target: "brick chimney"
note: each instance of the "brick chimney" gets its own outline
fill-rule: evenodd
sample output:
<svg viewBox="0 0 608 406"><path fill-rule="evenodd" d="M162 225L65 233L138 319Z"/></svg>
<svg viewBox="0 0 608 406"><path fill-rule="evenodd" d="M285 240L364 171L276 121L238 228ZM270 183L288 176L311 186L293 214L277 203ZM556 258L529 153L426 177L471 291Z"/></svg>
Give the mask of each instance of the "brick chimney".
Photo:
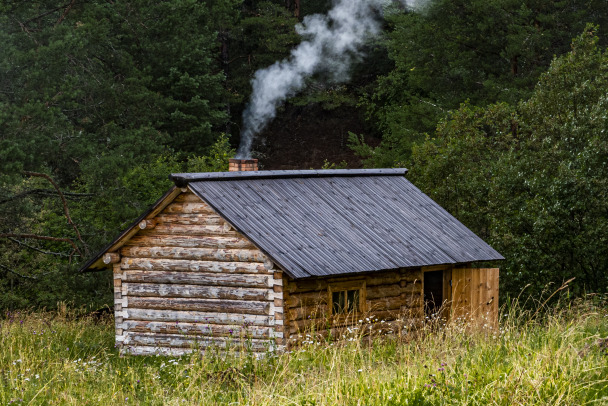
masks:
<svg viewBox="0 0 608 406"><path fill-rule="evenodd" d="M229 158L229 171L258 171L258 159L245 159Z"/></svg>

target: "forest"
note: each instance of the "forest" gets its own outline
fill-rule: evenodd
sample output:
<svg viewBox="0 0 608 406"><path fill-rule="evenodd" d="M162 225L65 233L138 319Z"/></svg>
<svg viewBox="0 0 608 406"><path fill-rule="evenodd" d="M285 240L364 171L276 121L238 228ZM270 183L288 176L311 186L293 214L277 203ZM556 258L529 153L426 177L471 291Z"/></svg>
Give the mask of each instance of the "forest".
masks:
<svg viewBox="0 0 608 406"><path fill-rule="evenodd" d="M569 287L572 296L608 292L608 4L603 0L429 0L410 3L384 2L373 11L378 30L362 38L359 47L343 57L350 62L338 78L331 63L305 77L301 87L277 104L276 117L254 138L252 150L262 169L406 167L411 181L501 253L501 301L517 296L524 290L534 296L574 278ZM237 150L256 72L284 59L311 34L301 34L313 15L324 15L339 3L323 0L132 0L51 0L29 1L7 0L0 2L0 309L53 309L65 305L95 309L112 302L112 282L110 273L78 273L79 266L102 248L167 190L171 172L224 171Z"/></svg>

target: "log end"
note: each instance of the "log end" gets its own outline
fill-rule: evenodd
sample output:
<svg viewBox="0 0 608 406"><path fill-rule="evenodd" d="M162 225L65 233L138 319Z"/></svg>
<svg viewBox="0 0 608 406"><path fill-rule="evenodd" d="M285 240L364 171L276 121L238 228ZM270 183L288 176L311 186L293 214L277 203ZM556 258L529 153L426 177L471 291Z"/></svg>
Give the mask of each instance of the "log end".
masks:
<svg viewBox="0 0 608 406"><path fill-rule="evenodd" d="M267 270L273 270L274 268L274 263L271 259L267 258L264 261L264 268Z"/></svg>
<svg viewBox="0 0 608 406"><path fill-rule="evenodd" d="M120 261L120 255L121 254L113 252L115 253L107 253L103 255L103 261L105 265L117 263Z"/></svg>
<svg viewBox="0 0 608 406"><path fill-rule="evenodd" d="M156 225L156 221L153 219L144 219L146 220L142 220L139 224L139 228L143 230L146 229L153 229Z"/></svg>

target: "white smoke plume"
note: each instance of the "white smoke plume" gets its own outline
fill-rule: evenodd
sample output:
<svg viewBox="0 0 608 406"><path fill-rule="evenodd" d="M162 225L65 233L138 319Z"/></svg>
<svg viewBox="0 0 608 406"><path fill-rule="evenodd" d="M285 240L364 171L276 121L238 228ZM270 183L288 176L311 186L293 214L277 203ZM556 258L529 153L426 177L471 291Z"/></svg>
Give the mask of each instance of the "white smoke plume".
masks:
<svg viewBox="0 0 608 406"><path fill-rule="evenodd" d="M296 26L296 32L305 39L292 51L289 57L255 73L252 83L253 88L250 102L243 114L243 128L236 158L244 159L249 157L254 136L261 131L276 116L276 108L289 97L294 95L305 86L305 79L321 71L328 72L334 82L343 82L348 80L349 68L353 60L361 56L360 51L365 41L380 31L380 18L383 7L391 2L383 0L335 0L333 8L325 15L316 14L305 17L302 23ZM410 8L418 7L428 0L402 0L403 5Z"/></svg>

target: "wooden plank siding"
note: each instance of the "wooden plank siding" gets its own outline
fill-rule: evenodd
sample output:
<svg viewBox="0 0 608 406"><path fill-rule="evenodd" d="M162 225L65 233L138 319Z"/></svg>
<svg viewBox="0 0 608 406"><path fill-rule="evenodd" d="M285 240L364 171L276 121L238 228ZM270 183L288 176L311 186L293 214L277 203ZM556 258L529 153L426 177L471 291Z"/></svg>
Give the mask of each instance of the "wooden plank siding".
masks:
<svg viewBox="0 0 608 406"><path fill-rule="evenodd" d="M152 354L157 353L179 355L196 348L204 349L210 346L239 348L246 347L256 352L266 352L270 347L283 345L283 298L282 294L283 276L279 270L267 269L268 258L247 239L238 233L209 206L190 191L182 191L160 212L144 220L143 227L120 248L120 262L113 265L115 290L116 342L123 352L134 354Z"/></svg>
<svg viewBox="0 0 608 406"><path fill-rule="evenodd" d="M422 286L422 272L420 268L414 268L395 271L377 272L361 275L303 279L297 280L284 276L283 281L285 312L285 334L289 344L293 344L312 332L316 334L340 336L348 326L356 325L367 330L399 333L404 327L411 328L420 325L423 319ZM339 318L331 316L327 301L331 300L328 292L331 285L348 284L355 286L364 286L365 305L362 312Z"/></svg>
<svg viewBox="0 0 608 406"><path fill-rule="evenodd" d="M453 282L452 291L453 302L452 307L452 316L453 320L465 321L474 325L481 326L486 326L494 328L498 328L498 305L499 283L499 268L454 268L452 271Z"/></svg>

